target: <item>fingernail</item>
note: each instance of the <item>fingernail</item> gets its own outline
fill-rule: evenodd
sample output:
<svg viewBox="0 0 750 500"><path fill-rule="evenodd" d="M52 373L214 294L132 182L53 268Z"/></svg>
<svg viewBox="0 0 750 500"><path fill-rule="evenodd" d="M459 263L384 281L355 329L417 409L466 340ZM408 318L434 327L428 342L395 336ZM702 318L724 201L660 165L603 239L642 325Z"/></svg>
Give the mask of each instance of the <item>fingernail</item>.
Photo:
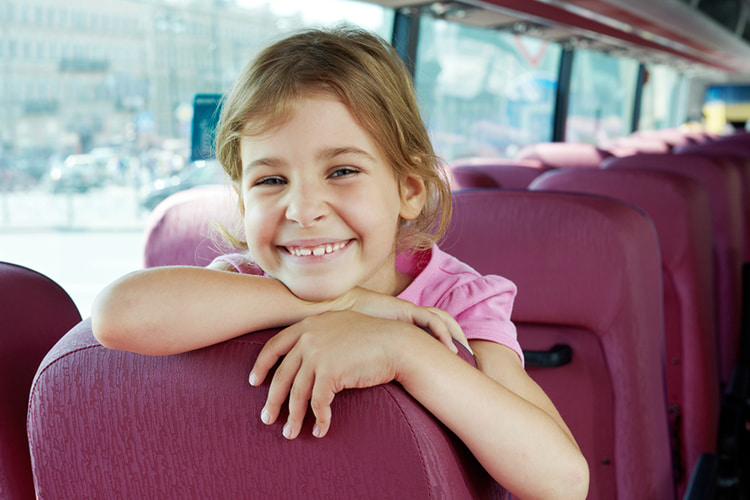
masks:
<svg viewBox="0 0 750 500"><path fill-rule="evenodd" d="M316 424L315 424L312 432L314 437L320 437L321 435L321 431L318 425Z"/></svg>
<svg viewBox="0 0 750 500"><path fill-rule="evenodd" d="M271 420L271 416L267 409L265 407L262 411L261 416L262 423L269 424Z"/></svg>
<svg viewBox="0 0 750 500"><path fill-rule="evenodd" d="M283 435L286 439L290 439L292 438L292 434L291 427L289 424L290 423L286 423L283 428Z"/></svg>
<svg viewBox="0 0 750 500"><path fill-rule="evenodd" d="M257 377L252 371L249 377L249 383L254 386L257 385Z"/></svg>
<svg viewBox="0 0 750 500"><path fill-rule="evenodd" d="M451 343L450 346L451 351L456 354L458 354L458 347L453 343Z"/></svg>

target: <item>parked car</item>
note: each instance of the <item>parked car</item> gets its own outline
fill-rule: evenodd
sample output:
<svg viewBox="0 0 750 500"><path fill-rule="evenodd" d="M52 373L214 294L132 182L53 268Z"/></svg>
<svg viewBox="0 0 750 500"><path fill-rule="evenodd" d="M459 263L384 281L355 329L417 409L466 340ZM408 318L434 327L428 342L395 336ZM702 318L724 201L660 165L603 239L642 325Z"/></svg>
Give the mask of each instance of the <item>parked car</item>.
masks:
<svg viewBox="0 0 750 500"><path fill-rule="evenodd" d="M101 186L104 177L104 173L97 163L94 156L86 154L74 154L68 156L62 164L58 164L52 167L50 171L50 179L53 192L58 192L73 191L81 193L87 192L90 188Z"/></svg>
<svg viewBox="0 0 750 500"><path fill-rule="evenodd" d="M213 184L224 184L226 181L226 176L218 161L214 160L202 160L191 163L182 170L179 174L166 178L158 179L143 189L140 202L142 207L150 211L154 209L158 204L169 196L177 192L197 186Z"/></svg>

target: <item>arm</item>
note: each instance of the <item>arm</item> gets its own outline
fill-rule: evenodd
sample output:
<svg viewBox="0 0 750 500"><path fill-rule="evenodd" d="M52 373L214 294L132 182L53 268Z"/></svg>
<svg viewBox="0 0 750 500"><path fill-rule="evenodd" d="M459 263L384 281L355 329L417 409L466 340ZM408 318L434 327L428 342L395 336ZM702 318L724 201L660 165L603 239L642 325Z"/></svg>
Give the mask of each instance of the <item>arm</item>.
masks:
<svg viewBox="0 0 750 500"><path fill-rule="evenodd" d="M295 296L280 282L272 278L234 273L207 268L173 266L138 271L127 275L112 283L97 296L92 311L92 329L98 341L107 347L154 355L172 354L208 346L253 331L286 325L325 311L331 305L304 301Z"/></svg>
<svg viewBox="0 0 750 500"><path fill-rule="evenodd" d="M106 347L153 355L174 354L212 345L250 332L293 324L307 317L334 310L353 310L380 317L400 320L424 327L451 349L455 350L451 336L465 342L461 328L446 312L431 308L423 308L397 298L357 288L334 300L319 302L304 301L293 294L278 279L223 271L221 267L209 268L171 266L138 271L127 275L112 283L97 296L92 311L92 330L98 341Z"/></svg>
<svg viewBox="0 0 750 500"><path fill-rule="evenodd" d="M505 347L488 342L475 342L474 347L480 365L488 374L472 367L411 325L402 322L369 317L349 312L324 314L307 320L281 332L267 343L261 352L251 373L251 384L260 384L279 357L285 356L273 377L261 419L269 425L275 421L285 400L289 396L289 417L284 426L284 436L291 439L298 435L309 402L316 419L314 434L321 438L329 429L331 418L330 406L335 394L346 388L367 387L395 380L460 438L495 479L520 498L584 498L588 487L588 468L575 442L552 405L541 390L528 378L515 353Z"/></svg>
<svg viewBox="0 0 750 500"><path fill-rule="evenodd" d="M516 354L506 347L488 341L471 341L480 371L454 360L439 371L429 368L443 363L433 363L432 357L440 353L432 347L430 354L405 351L409 359L400 366L404 368L398 379L410 393L452 430L463 441L489 473L501 484L520 498L585 498L588 488L588 466L570 432L551 402L541 389L525 372Z"/></svg>

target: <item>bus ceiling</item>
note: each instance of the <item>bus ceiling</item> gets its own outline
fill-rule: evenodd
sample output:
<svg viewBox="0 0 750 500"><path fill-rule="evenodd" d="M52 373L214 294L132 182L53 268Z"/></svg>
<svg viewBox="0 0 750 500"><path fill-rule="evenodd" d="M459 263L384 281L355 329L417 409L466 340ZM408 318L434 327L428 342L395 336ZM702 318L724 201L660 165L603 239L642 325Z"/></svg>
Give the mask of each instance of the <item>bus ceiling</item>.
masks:
<svg viewBox="0 0 750 500"><path fill-rule="evenodd" d="M628 56L646 63L660 63L683 67L717 69L730 73L750 73L750 0L482 0L465 0L427 3L423 0L367 0L408 14L424 14L477 27L498 29L554 41L574 48L581 47Z"/></svg>

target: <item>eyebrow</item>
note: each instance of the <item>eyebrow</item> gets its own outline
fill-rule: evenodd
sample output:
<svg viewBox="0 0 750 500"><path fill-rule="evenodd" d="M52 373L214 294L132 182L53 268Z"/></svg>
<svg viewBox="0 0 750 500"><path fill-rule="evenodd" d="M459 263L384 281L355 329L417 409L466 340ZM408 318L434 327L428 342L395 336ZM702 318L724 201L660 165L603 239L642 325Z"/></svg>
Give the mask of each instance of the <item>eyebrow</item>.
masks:
<svg viewBox="0 0 750 500"><path fill-rule="evenodd" d="M326 148L320 151L317 156L317 160L331 160L337 157L345 155L351 155L360 156L371 161L376 161L376 158L371 154L360 148L352 146L346 146L344 147L336 147Z"/></svg>
<svg viewBox="0 0 750 500"><path fill-rule="evenodd" d="M316 161L330 161L340 156L349 155L359 156L370 161L376 161L375 156L360 148L353 146L344 146L340 147L330 147L320 150L316 155ZM265 157L256 159L243 166L243 175L254 168L264 166L277 167L285 163L284 159L272 157Z"/></svg>

